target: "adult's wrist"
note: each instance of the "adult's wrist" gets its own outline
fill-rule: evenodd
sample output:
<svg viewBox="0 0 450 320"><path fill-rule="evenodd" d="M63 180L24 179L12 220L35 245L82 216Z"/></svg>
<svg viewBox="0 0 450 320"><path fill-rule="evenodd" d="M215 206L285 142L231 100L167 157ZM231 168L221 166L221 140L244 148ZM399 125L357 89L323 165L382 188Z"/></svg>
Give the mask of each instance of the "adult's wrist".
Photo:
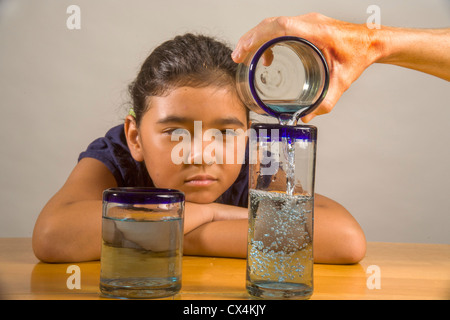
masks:
<svg viewBox="0 0 450 320"><path fill-rule="evenodd" d="M389 63L388 61L390 60L394 52L394 48L392 44L393 35L396 31L389 27L381 26L380 29L368 29L369 37L369 49L371 57L371 63Z"/></svg>

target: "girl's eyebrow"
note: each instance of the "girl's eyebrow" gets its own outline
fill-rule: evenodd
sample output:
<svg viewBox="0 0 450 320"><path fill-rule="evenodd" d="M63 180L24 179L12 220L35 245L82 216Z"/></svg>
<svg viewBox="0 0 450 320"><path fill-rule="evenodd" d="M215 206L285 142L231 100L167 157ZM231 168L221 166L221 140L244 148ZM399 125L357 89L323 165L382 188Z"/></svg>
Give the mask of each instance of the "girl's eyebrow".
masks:
<svg viewBox="0 0 450 320"><path fill-rule="evenodd" d="M188 117L184 117L173 115L169 115L169 116L162 118L157 121L158 124L175 123L193 123L194 119ZM231 125L235 125L244 127L245 126L238 118L234 117L226 117L228 118L223 118L215 119L212 123L212 125L218 126Z"/></svg>
<svg viewBox="0 0 450 320"><path fill-rule="evenodd" d="M244 127L244 125L238 118L234 117L230 117L226 118L223 118L217 119L213 121L213 125L218 125L216 126L225 125L235 125L239 126Z"/></svg>
<svg viewBox="0 0 450 320"><path fill-rule="evenodd" d="M169 116L162 118L157 121L158 124L175 123L182 123L193 122L194 120L190 118L177 116L175 115L169 115Z"/></svg>

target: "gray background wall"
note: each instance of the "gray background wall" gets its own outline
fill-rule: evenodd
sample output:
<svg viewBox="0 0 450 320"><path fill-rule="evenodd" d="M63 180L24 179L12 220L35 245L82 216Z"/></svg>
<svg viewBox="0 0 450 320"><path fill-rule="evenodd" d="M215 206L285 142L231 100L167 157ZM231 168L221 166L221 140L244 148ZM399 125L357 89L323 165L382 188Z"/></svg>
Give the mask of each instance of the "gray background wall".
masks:
<svg viewBox="0 0 450 320"><path fill-rule="evenodd" d="M136 74L140 65L152 49L164 40L188 31L201 32L220 37L234 45L242 34L266 17L282 15L297 15L315 11L335 18L364 24L369 16L365 9L374 3L381 8L381 23L385 25L424 28L448 27L450 23L450 4L448 0L323 1L261 0L231 0L149 1L88 0L50 1L0 0L0 103L2 120L0 128L1 150L0 237L30 237L36 218L48 199L59 189L76 163L78 155L92 140L104 134L108 128L122 121L128 100L126 87ZM354 215L364 229L369 241L450 243L449 221L450 205L449 189L450 139L450 87L448 82L419 72L389 65L372 65L343 96L331 114L315 118L311 123L319 127L316 191L339 201ZM75 4L81 7L81 30L69 30L66 26L67 6Z"/></svg>

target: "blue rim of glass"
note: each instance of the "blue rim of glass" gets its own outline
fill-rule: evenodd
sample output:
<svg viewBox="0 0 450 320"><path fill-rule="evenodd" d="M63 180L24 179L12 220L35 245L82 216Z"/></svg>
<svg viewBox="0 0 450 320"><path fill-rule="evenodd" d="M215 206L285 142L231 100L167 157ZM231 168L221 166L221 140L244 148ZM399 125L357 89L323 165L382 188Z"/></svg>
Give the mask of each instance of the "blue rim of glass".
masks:
<svg viewBox="0 0 450 320"><path fill-rule="evenodd" d="M256 90L254 83L256 68L258 62L264 52L270 47L276 43L284 41L295 41L304 43L312 48L317 54L320 58L323 64L325 71L325 75L324 86L320 95L316 102L315 102L298 115L298 117L302 117L310 113L316 109L325 97L328 89L329 81L329 70L328 65L321 51L313 44L305 39L297 37L289 36L283 36L271 40L267 42L259 48L253 57L250 63L249 70L249 84L251 93L254 99L259 106L268 114L272 116L277 117L282 113L275 112L264 103L259 97Z"/></svg>
<svg viewBox="0 0 450 320"><path fill-rule="evenodd" d="M178 190L174 189L153 188L141 187L119 187L115 188L111 188L104 190L103 195L103 202L111 202L125 204L165 204L176 203L184 201L185 197L184 193Z"/></svg>
<svg viewBox="0 0 450 320"><path fill-rule="evenodd" d="M255 133L257 141L273 141L277 138L278 140L282 138L286 138L296 140L317 141L317 127L310 125L304 125L290 126L278 124L260 123L256 123L252 124L251 128L255 130L254 134Z"/></svg>

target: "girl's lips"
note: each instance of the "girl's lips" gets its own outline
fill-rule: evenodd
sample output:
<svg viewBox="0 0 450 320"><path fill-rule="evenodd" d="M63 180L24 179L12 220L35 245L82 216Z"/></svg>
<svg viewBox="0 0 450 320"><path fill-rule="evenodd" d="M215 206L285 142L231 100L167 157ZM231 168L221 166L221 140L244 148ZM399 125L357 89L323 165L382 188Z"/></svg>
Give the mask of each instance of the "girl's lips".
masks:
<svg viewBox="0 0 450 320"><path fill-rule="evenodd" d="M192 186L208 186L217 181L217 179L209 175L195 175L197 176L188 177L190 178L186 179L185 183Z"/></svg>

